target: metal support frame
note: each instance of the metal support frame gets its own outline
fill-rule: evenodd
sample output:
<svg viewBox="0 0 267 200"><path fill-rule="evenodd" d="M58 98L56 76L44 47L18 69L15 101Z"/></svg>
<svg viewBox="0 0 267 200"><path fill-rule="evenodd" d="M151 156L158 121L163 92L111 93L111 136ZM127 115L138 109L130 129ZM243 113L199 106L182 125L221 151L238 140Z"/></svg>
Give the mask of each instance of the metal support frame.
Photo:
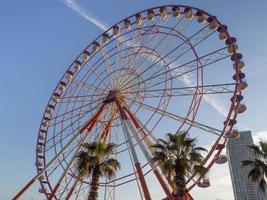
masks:
<svg viewBox="0 0 267 200"><path fill-rule="evenodd" d="M153 170L154 173L159 182L164 190L165 194L167 195L167 199L165 200L180 200L176 198L169 192L174 188L171 184L170 180L162 175L161 170L157 167L155 167L151 161L152 156L151 155L151 149L147 147L150 146L154 143L149 139L149 136L144 130L136 118L130 110L125 106L122 108L124 108L130 117L132 124L128 119L127 122L129 126L132 131L133 135L137 141L137 142L146 158L148 160L149 164ZM187 192L185 195L187 199L188 200L193 200L192 196ZM142 133L144 138L140 138L140 133Z"/></svg>
<svg viewBox="0 0 267 200"><path fill-rule="evenodd" d="M135 167L139 178L144 195L146 200L152 200L146 183L143 172L135 150L134 147L131 137L130 131L128 126L127 123L127 117L121 106L119 101L116 99L115 101L117 106L118 106L119 111L122 125L123 131L128 141L130 149L133 159L135 163Z"/></svg>

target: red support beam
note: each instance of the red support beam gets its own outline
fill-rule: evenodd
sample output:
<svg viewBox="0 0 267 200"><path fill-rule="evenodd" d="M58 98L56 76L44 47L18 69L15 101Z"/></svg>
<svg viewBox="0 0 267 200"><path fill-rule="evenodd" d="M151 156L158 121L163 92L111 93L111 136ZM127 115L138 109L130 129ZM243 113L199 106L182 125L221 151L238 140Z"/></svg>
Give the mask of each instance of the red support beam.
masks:
<svg viewBox="0 0 267 200"><path fill-rule="evenodd" d="M163 189L169 200L173 200L173 197L171 193L164 182L164 181L161 176L159 172L155 167L153 171L160 184ZM122 107L125 109L136 128L138 131L138 129L141 130L145 137L146 136L148 135L146 134L141 126L130 111L126 106Z"/></svg>
<svg viewBox="0 0 267 200"><path fill-rule="evenodd" d="M140 164L141 163L135 163L135 166L137 171L138 177L139 177L143 192L144 192L145 199L147 200L151 200L150 194L145 180Z"/></svg>
<svg viewBox="0 0 267 200"><path fill-rule="evenodd" d="M78 179L76 179L73 185L68 193L68 194L65 200L69 200L78 182Z"/></svg>
<svg viewBox="0 0 267 200"><path fill-rule="evenodd" d="M101 140L105 141L111 129L111 124L114 118L115 114L116 113L113 113L110 119L102 133L100 137L100 141Z"/></svg>
<svg viewBox="0 0 267 200"><path fill-rule="evenodd" d="M23 193L35 182L35 179L33 179L27 183L21 190L12 200L18 200Z"/></svg>
<svg viewBox="0 0 267 200"><path fill-rule="evenodd" d="M141 166L138 160L134 160L135 164L135 167L139 178L143 193L144 193L145 199L146 200L152 200L147 186ZM121 105L118 99L116 97L115 102L118 108L120 115L122 121L124 121L128 120L128 118ZM128 141L131 149L131 151L135 151L131 145L131 141ZM134 153L136 152L131 152Z"/></svg>

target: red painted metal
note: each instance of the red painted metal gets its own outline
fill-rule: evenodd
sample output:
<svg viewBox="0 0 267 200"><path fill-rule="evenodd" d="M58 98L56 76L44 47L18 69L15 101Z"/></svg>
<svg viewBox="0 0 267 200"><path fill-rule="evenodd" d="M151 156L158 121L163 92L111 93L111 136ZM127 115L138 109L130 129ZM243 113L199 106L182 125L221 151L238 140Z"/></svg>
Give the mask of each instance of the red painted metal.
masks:
<svg viewBox="0 0 267 200"><path fill-rule="evenodd" d="M28 188L32 186L32 185L35 181L35 179L33 179L29 181L18 193L12 200L18 200L21 196Z"/></svg>
<svg viewBox="0 0 267 200"><path fill-rule="evenodd" d="M78 179L76 179L73 185L68 193L68 194L65 200L69 200L78 182Z"/></svg>
<svg viewBox="0 0 267 200"><path fill-rule="evenodd" d="M137 162L136 164L135 162L135 166L141 185L142 189L144 193L145 197L146 200L151 200L151 197L145 180L144 175L142 171L142 169L139 162ZM120 113L120 116L122 120L127 120L128 118L121 105L119 100L116 97L115 102L116 104Z"/></svg>
<svg viewBox="0 0 267 200"><path fill-rule="evenodd" d="M164 182L157 169L155 167L153 171L160 184L163 189L169 200L172 200L173 198L172 194L171 193L167 187L166 186ZM127 107L127 106L122 107L124 108L130 117L130 118L137 129L137 130L141 130L141 132L145 135L140 137L142 137L142 140L143 138L144 140L147 135L143 129L133 115Z"/></svg>
<svg viewBox="0 0 267 200"><path fill-rule="evenodd" d="M111 130L111 125L113 121L115 114L116 113L113 113L109 121L103 131L100 137L101 140L105 141L107 137Z"/></svg>
<svg viewBox="0 0 267 200"><path fill-rule="evenodd" d="M146 200L151 200L150 194L145 180L140 164L141 163L135 163L136 171L137 169L138 176L140 180L141 185L144 193L145 197Z"/></svg>

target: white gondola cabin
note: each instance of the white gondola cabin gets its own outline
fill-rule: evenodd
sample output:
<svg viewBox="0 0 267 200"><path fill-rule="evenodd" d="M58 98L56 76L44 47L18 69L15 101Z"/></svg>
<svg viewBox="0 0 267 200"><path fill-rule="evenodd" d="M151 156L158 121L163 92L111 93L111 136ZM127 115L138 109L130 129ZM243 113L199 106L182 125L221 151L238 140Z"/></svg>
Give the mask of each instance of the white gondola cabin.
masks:
<svg viewBox="0 0 267 200"><path fill-rule="evenodd" d="M241 104L240 104L236 107L235 112L239 114L240 114L246 111L247 108L245 104L243 103Z"/></svg>
<svg viewBox="0 0 267 200"><path fill-rule="evenodd" d="M240 82L239 84L238 82L237 89L239 92L242 91L248 87L248 85L245 79L242 79Z"/></svg>
<svg viewBox="0 0 267 200"><path fill-rule="evenodd" d="M161 7L159 11L160 11L160 15L161 19L166 20L168 17L168 15L166 7Z"/></svg>
<svg viewBox="0 0 267 200"><path fill-rule="evenodd" d="M242 61L238 61L238 63L236 64L234 62L233 67L233 69L236 70L236 66L239 68L237 69L243 69L245 65L246 64Z"/></svg>
<svg viewBox="0 0 267 200"><path fill-rule="evenodd" d="M138 26L142 24L143 22L143 21L142 17L140 13L139 13L135 15L136 23Z"/></svg>
<svg viewBox="0 0 267 200"><path fill-rule="evenodd" d="M193 13L192 9L190 8L185 8L184 13L186 19L191 20L192 20L194 16Z"/></svg>
<svg viewBox="0 0 267 200"><path fill-rule="evenodd" d="M180 15L180 10L178 6L174 6L173 8L172 6L172 15L174 18L178 18Z"/></svg>
<svg viewBox="0 0 267 200"><path fill-rule="evenodd" d="M67 70L66 76L67 80L72 81L74 74L73 72L69 70L68 72Z"/></svg>
<svg viewBox="0 0 267 200"><path fill-rule="evenodd" d="M155 15L153 10L149 10L147 14L147 19L150 21L154 20Z"/></svg>
<svg viewBox="0 0 267 200"><path fill-rule="evenodd" d="M218 155L220 156L216 156L214 159L214 162L217 164L223 164L227 162L227 156L225 155Z"/></svg>
<svg viewBox="0 0 267 200"><path fill-rule="evenodd" d="M204 177L202 180L201 179L197 185L198 187L202 188L206 188L210 186L210 181L208 177Z"/></svg>
<svg viewBox="0 0 267 200"><path fill-rule="evenodd" d="M234 128L231 130L229 130L225 132L225 138L230 139L236 139L240 137L240 134L238 130Z"/></svg>

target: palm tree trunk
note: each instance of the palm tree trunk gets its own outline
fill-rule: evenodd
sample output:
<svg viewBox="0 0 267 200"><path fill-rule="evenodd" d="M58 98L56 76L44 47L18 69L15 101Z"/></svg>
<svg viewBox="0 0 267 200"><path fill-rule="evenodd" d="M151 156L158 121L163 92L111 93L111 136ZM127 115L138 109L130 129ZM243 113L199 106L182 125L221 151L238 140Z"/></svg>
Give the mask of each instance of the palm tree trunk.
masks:
<svg viewBox="0 0 267 200"><path fill-rule="evenodd" d="M100 171L98 166L97 166L93 168L92 176L92 180L90 186L90 194L89 192L88 200L97 200L98 196L99 183L100 175Z"/></svg>
<svg viewBox="0 0 267 200"><path fill-rule="evenodd" d="M175 183L177 190L177 195L179 198L179 200L185 200L184 195L186 191L185 173L185 171L179 160L178 159L175 163L175 172L176 174L174 178Z"/></svg>

